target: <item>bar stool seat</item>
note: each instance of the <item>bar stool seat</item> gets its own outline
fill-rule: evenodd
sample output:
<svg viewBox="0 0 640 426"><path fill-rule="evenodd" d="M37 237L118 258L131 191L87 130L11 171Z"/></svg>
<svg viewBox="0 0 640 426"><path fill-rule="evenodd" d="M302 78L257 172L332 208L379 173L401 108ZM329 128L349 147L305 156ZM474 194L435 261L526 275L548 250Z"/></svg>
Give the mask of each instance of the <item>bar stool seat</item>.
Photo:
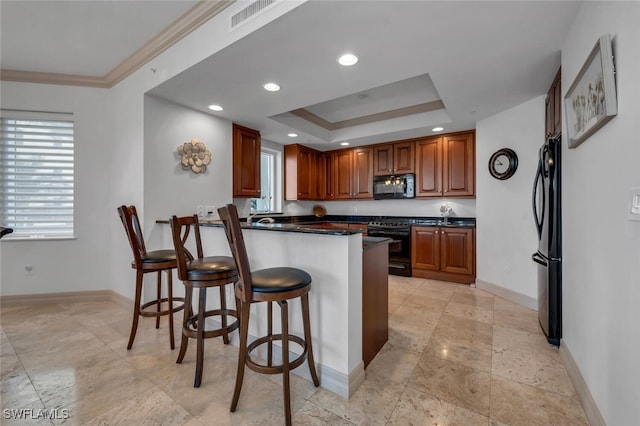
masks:
<svg viewBox="0 0 640 426"><path fill-rule="evenodd" d="M173 297L172 280L173 269L177 269L177 264L175 251L164 249L147 252L137 212L136 207L123 205L117 209L133 253L134 258L130 266L136 270L136 288L132 326L127 349L131 350L137 331L139 317L156 317L156 329L159 328L160 317L169 316L169 323L170 345L171 349L175 349L173 318L174 313L184 309L184 297ZM157 272L157 296L152 300L141 304L144 277L144 273ZM167 297L162 297L162 271L167 272ZM166 309L161 308L166 305Z"/></svg>
<svg viewBox="0 0 640 426"><path fill-rule="evenodd" d="M201 242L198 217L195 215L184 217L171 216L170 222L177 261L178 275L185 286L185 303L188 307L184 313L180 351L176 362L181 364L187 351L189 339L196 339L197 345L195 378L193 387L200 387L202 379L204 359L204 339L222 336L224 344L230 343L229 334L240 326L237 310L227 308L225 289L226 285L233 285L238 279L237 269L233 258L226 256L212 256L204 257ZM207 289L211 287L218 287L220 296L220 308L206 310L207 296ZM206 329L204 320L209 317L221 317L221 326L217 328ZM197 256L193 256L186 247L192 229L193 231ZM193 292L194 288L198 289L198 310L194 313L192 308ZM228 324L228 317L236 318Z"/></svg>
<svg viewBox="0 0 640 426"><path fill-rule="evenodd" d="M236 411L242 387L245 367L262 374L282 374L285 417L286 424L291 426L290 378L289 372L307 361L311 377L316 388L320 385L314 362L310 327L309 302L308 294L311 288L312 277L305 271L290 267L276 267L258 270L251 272L236 207L233 203L218 209L238 270L239 280L235 287L235 293L240 312L240 345L236 381L230 411ZM267 301L267 333L248 344L248 332L251 304ZM288 300L300 298L304 333L304 338L289 333ZM281 332L275 335L273 331L273 301L281 307ZM251 352L263 345L267 345L267 356L266 363L251 358ZM281 364L273 364L274 341L281 341ZM302 352L290 360L289 345L292 341L302 348Z"/></svg>

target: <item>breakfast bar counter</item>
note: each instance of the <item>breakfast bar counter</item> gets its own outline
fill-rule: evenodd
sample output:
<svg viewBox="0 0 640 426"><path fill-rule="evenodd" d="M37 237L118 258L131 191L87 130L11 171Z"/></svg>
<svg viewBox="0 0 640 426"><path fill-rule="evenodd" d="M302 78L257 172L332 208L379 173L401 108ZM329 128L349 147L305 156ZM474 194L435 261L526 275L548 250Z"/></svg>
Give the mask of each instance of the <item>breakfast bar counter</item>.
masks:
<svg viewBox="0 0 640 426"><path fill-rule="evenodd" d="M364 367L378 351L387 339L387 302L388 281L386 266L388 239L363 236L362 230L352 229L320 229L301 224L281 223L253 223L243 225L243 233L252 270L281 266L295 267L307 271L313 279L310 295L310 319L314 356L322 387L346 398L350 397L364 380ZM218 220L201 223L202 246L206 256L231 254L223 227ZM252 336L265 335L266 323L257 323L257 318L266 318L266 304L258 304L251 314L249 332ZM163 247L172 246L171 232L167 221L159 220L153 230L154 242ZM299 315L291 315L289 325L290 333L303 335L302 323ZM375 319L377 310L384 319L378 319L375 324L363 323L363 314ZM301 365L294 373L311 380L306 367ZM290 303L290 312L301 309L299 302L295 300ZM376 266L376 271L362 272L366 263ZM366 362L363 355L363 346L369 347ZM238 344L237 333L232 333L232 343ZM227 295L228 301L233 301L233 294L230 288ZM274 328L279 329L279 319L274 316ZM214 297L210 297L212 305L219 303ZM376 277L370 286L367 277ZM299 350L296 344L289 349L295 352ZM365 262L370 257L376 255L375 261ZM375 327L377 331L367 330L369 326ZM373 344L367 340L372 338L376 340ZM363 340L363 325L366 332Z"/></svg>

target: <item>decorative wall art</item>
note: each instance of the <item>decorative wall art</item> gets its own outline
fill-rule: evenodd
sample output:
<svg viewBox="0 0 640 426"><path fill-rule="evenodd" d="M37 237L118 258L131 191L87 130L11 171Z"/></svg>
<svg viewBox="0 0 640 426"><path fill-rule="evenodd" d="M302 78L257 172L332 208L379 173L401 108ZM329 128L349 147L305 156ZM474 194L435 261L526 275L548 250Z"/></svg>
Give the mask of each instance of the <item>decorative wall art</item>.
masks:
<svg viewBox="0 0 640 426"><path fill-rule="evenodd" d="M610 36L608 34L601 36L565 96L565 112L567 120L568 142L569 148L575 148L583 142L617 114L617 98L616 91L614 61Z"/></svg>
<svg viewBox="0 0 640 426"><path fill-rule="evenodd" d="M211 152L207 150L205 144L196 138L189 140L191 141L178 146L177 151L181 158L180 163L183 170L190 170L197 174L206 172L207 168L211 161Z"/></svg>

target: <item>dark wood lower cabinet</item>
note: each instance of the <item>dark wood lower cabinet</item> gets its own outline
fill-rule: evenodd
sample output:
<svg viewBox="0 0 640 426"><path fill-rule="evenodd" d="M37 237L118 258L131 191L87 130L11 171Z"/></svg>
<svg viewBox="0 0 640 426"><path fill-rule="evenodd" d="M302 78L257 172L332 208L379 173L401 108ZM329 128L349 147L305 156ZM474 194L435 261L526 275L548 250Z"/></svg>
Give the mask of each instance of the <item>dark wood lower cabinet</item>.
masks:
<svg viewBox="0 0 640 426"><path fill-rule="evenodd" d="M362 353L365 369L387 341L388 337L388 244L378 244L367 249L366 246L363 251L362 299L363 344Z"/></svg>
<svg viewBox="0 0 640 426"><path fill-rule="evenodd" d="M469 284L475 282L475 230L471 228L455 228L421 227L417 226L412 228L412 237L411 248L413 276Z"/></svg>

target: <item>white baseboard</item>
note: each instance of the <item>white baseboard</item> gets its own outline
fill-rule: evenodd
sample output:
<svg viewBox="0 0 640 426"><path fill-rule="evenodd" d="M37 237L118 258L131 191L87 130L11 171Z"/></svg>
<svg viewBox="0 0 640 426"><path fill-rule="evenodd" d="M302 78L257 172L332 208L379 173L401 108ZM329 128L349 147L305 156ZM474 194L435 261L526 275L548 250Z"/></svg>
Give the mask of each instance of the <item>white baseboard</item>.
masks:
<svg viewBox="0 0 640 426"><path fill-rule="evenodd" d="M606 423L599 410L585 381L583 376L570 351L564 339L562 339L559 349L559 354L571 380L584 410L587 419L592 426L606 426Z"/></svg>
<svg viewBox="0 0 640 426"><path fill-rule="evenodd" d="M494 284L489 282L476 279L476 286L477 288L497 296L518 304L537 311L538 309L538 303L537 299Z"/></svg>

